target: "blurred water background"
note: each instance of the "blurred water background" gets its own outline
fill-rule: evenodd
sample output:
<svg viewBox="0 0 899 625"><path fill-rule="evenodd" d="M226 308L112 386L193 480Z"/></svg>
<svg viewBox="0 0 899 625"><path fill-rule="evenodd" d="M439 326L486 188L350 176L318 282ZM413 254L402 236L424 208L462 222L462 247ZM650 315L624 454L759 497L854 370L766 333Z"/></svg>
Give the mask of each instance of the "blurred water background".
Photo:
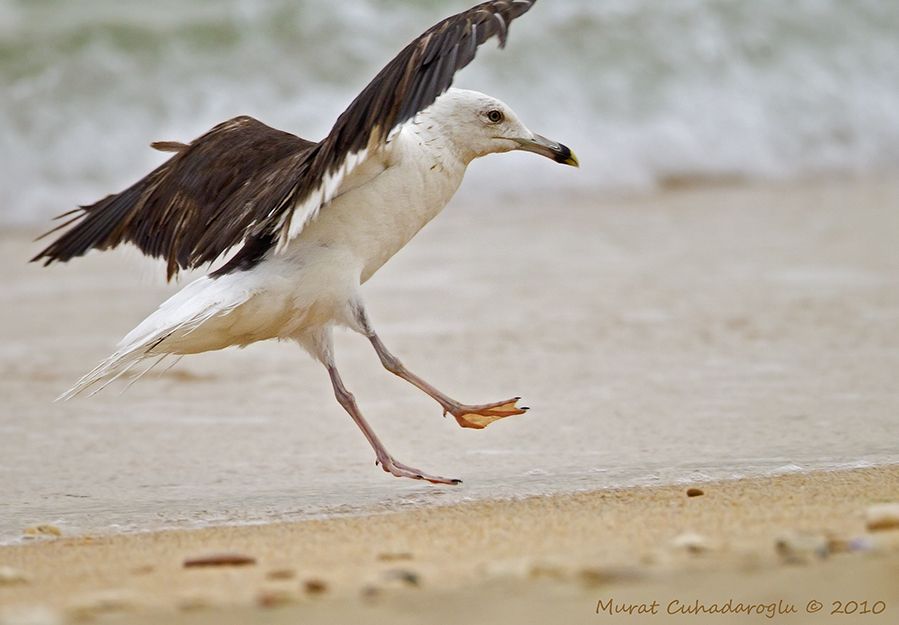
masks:
<svg viewBox="0 0 899 625"><path fill-rule="evenodd" d="M543 0L515 26L506 52L487 45L476 63L459 75L456 85L486 91L509 102L534 130L572 144L585 164L581 175L565 177L565 185L594 190L650 190L665 184L712 180L779 179L836 172L849 174L896 168L899 158L899 3L894 0L667 0ZM165 158L145 146L154 139L191 139L225 118L246 113L307 138L321 138L346 104L399 48L441 17L467 7L471 1L183 0L0 0L0 224L31 224L125 186ZM559 171L525 157L521 161L489 160L475 168L463 193L510 192L526 177L529 190L557 188Z"/></svg>

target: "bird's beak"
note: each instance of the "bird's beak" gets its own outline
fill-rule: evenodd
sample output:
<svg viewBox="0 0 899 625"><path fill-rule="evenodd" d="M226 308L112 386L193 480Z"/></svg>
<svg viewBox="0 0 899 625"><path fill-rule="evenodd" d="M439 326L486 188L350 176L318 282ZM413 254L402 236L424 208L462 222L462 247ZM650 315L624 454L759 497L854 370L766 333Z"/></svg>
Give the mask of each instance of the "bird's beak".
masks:
<svg viewBox="0 0 899 625"><path fill-rule="evenodd" d="M567 146L551 140L540 135L534 134L531 138L523 139L513 139L520 146L515 150L529 151L550 158L559 163L575 167L579 167L579 163L577 158L573 152Z"/></svg>

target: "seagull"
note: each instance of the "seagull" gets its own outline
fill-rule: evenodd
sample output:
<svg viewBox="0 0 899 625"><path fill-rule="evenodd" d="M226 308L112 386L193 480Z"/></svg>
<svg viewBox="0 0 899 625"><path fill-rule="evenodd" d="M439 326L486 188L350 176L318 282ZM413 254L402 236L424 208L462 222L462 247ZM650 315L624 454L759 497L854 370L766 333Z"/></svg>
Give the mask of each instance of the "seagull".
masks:
<svg viewBox="0 0 899 625"><path fill-rule="evenodd" d="M69 399L98 383L108 384L141 363L152 362L144 373L165 359L273 339L295 341L326 368L338 402L356 423L375 452L375 464L391 475L439 484L458 484L462 481L433 475L395 460L371 428L337 370L332 336L334 327L346 327L368 338L384 367L433 398L463 428L482 429L497 420L525 413L519 398L472 406L451 398L408 369L383 343L367 314L360 287L444 208L460 185L467 167L475 158L522 149L577 168L579 162L568 147L530 131L505 103L482 93L452 88L454 74L474 60L478 46L495 36L504 48L510 23L530 9L536 0L489 0L439 22L405 47L356 97L323 140L315 142L270 127L247 115L225 121L191 142L161 141L150 145L173 156L125 190L59 216L65 222L44 235L65 231L31 261L66 262L93 249L104 250L131 243L149 257L165 259L169 281L182 270L222 265L181 289L121 340L115 352L58 399Z"/></svg>

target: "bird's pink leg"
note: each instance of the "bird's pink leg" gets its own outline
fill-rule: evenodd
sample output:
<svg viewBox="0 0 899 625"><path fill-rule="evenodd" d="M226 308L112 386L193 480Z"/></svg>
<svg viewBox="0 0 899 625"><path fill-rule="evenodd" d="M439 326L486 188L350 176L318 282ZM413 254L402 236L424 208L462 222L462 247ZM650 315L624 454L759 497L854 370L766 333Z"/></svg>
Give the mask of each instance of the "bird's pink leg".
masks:
<svg viewBox="0 0 899 625"><path fill-rule="evenodd" d="M393 459L365 419L361 413L352 394L345 387L335 366L328 365L328 371L337 400L357 424L376 453L376 464L381 466L383 470L395 476L428 481L435 484L442 484L453 485L460 484L461 480L430 475L422 471L399 462Z"/></svg>
<svg viewBox="0 0 899 625"><path fill-rule="evenodd" d="M384 367L391 372L414 385L434 399L441 405L445 414L452 414L462 428L483 429L497 420L525 413L529 408L517 406L520 397L494 403L478 405L469 405L463 404L449 397L424 380L407 369L386 347L375 332L368 325L366 334L376 351Z"/></svg>

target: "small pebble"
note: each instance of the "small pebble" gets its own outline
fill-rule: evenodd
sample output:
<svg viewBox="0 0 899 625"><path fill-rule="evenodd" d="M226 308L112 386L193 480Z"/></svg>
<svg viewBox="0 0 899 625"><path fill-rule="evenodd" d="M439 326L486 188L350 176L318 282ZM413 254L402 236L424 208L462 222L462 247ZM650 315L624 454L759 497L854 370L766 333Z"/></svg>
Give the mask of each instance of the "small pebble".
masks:
<svg viewBox="0 0 899 625"><path fill-rule="evenodd" d="M792 564L804 564L814 558L826 558L830 553L829 541L825 536L798 532L788 532L775 540L775 549L785 562Z"/></svg>
<svg viewBox="0 0 899 625"><path fill-rule="evenodd" d="M14 568L6 566L0 566L0 586L8 586L20 584L26 584L30 582L30 578L23 572Z"/></svg>
<svg viewBox="0 0 899 625"><path fill-rule="evenodd" d="M851 552L870 552L876 549L874 542L869 538L865 536L852 538L848 545L848 550Z"/></svg>
<svg viewBox="0 0 899 625"><path fill-rule="evenodd" d="M626 567L589 567L581 569L578 573L579 580L586 586L591 587L605 586L610 584L630 582L636 581L645 577L645 573L636 568Z"/></svg>
<svg viewBox="0 0 899 625"><path fill-rule="evenodd" d="M227 566L242 566L253 565L256 563L256 559L252 557L234 553L218 553L186 559L183 563L184 568L216 567Z"/></svg>
<svg viewBox="0 0 899 625"><path fill-rule="evenodd" d="M379 587L372 585L365 585L361 590L361 595L364 599L369 600L373 600L380 596L383 593Z"/></svg>
<svg viewBox="0 0 899 625"><path fill-rule="evenodd" d="M685 532L674 538L671 542L671 546L676 549L683 550L691 554L697 555L709 551L710 547L708 540L704 537L698 534L691 532Z"/></svg>
<svg viewBox="0 0 899 625"><path fill-rule="evenodd" d="M266 576L268 580L290 580L296 578L296 572L291 569L276 569L268 572Z"/></svg>
<svg viewBox="0 0 899 625"><path fill-rule="evenodd" d="M874 544L870 537L866 536L861 536L849 538L831 535L827 537L827 546L829 553L854 553L870 551L874 549Z"/></svg>
<svg viewBox="0 0 899 625"><path fill-rule="evenodd" d="M328 592L328 584L324 580L312 578L314 579L309 579L304 582L304 588L306 593L312 595L319 595Z"/></svg>
<svg viewBox="0 0 899 625"><path fill-rule="evenodd" d="M285 589L266 589L259 592L256 598L256 602L258 606L269 609L284 606L296 602L297 598L293 592Z"/></svg>
<svg viewBox="0 0 899 625"><path fill-rule="evenodd" d="M420 576L413 571L405 569L394 569L384 573L386 580L399 582L406 586L412 587L416 587L420 586Z"/></svg>
<svg viewBox="0 0 899 625"><path fill-rule="evenodd" d="M204 610L213 608L215 605L215 601L209 596L197 594L189 594L181 597L177 600L177 608L182 611L189 612Z"/></svg>
<svg viewBox="0 0 899 625"><path fill-rule="evenodd" d="M899 529L899 503L889 503L869 506L865 515L867 528L872 531L881 531L886 530Z"/></svg>
<svg viewBox="0 0 899 625"><path fill-rule="evenodd" d="M547 579L562 580L566 578L567 576L566 570L562 567L557 565L544 563L540 563L532 566L528 576L535 579L542 578Z"/></svg>
<svg viewBox="0 0 899 625"><path fill-rule="evenodd" d="M41 536L53 536L57 537L62 536L62 531L56 526L49 524L42 524L29 527L24 530L24 535L34 537Z"/></svg>
<svg viewBox="0 0 899 625"><path fill-rule="evenodd" d="M690 498L702 496L704 495L704 491L698 488L692 487L686 490L686 495Z"/></svg>

